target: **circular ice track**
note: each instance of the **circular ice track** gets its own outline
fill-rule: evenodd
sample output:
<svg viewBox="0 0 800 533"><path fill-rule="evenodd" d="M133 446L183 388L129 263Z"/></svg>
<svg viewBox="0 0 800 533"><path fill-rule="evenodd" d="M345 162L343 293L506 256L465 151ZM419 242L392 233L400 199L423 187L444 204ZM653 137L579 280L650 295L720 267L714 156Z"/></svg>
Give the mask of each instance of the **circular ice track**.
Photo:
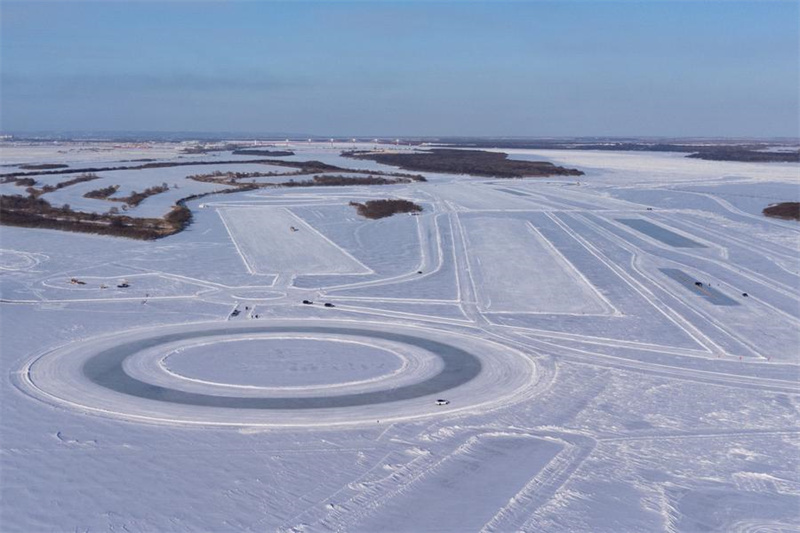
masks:
<svg viewBox="0 0 800 533"><path fill-rule="evenodd" d="M494 406L518 401L529 394L535 381L532 359L511 348L477 337L435 329L391 324L339 321L275 320L262 323L197 323L129 331L76 342L33 358L21 372L21 387L44 400L82 410L131 420L164 423L253 426L304 426L363 423L414 418ZM180 372L170 367L170 358L177 361L176 354L180 354ZM450 399L450 405L436 405L436 398ZM231 350L238 342L246 350Z"/></svg>

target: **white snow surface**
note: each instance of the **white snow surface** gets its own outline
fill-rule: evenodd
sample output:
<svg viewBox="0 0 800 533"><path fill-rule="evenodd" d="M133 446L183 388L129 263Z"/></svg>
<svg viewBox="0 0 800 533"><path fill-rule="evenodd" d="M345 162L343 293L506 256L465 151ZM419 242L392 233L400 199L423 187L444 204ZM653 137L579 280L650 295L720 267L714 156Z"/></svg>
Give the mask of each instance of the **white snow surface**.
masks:
<svg viewBox="0 0 800 533"><path fill-rule="evenodd" d="M365 274L371 272L342 249L285 207L255 207L225 208L218 211L248 270L254 274L278 273L323 274Z"/></svg>
<svg viewBox="0 0 800 533"><path fill-rule="evenodd" d="M205 197L188 203L195 221L182 233L153 242L0 225L0 363L5 377L0 396L0 532L103 531L609 532L800 531L800 224L761 216L767 204L800 200L800 165L714 162L661 153L511 150L511 157L550 161L585 171L581 177L509 180L426 173L429 182L387 186L272 189ZM43 197L79 209L106 211L113 202L81 199L85 191L120 183L120 194L165 182L174 187L130 210L132 216L160 216L181 196L218 188L184 179L202 170L249 170L238 164L104 172L100 180L63 188ZM230 154L181 156L177 143L4 145L1 162L9 172L22 163L65 163L78 169L147 158L161 161L231 159ZM372 145L296 143L291 160L317 160L347 168L397 171L392 167L342 158L339 151ZM348 202L403 197L424 206L423 214L374 221L359 218ZM704 245L682 249L619 221L638 218ZM42 184L66 181L63 176L43 176ZM23 190L5 183L4 195Z"/></svg>

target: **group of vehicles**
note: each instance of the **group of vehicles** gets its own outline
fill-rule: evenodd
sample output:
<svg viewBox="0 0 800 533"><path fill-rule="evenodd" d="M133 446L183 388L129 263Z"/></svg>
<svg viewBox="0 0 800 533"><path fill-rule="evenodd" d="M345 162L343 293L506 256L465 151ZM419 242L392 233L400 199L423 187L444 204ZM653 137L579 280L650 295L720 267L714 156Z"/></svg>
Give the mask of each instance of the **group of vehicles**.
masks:
<svg viewBox="0 0 800 533"><path fill-rule="evenodd" d="M78 285L83 286L87 284L86 282L74 277L69 279L69 283L73 285ZM130 286L127 280L122 280L115 286L118 288L129 288ZM109 286L103 282L100 286L101 289L105 289Z"/></svg>
<svg viewBox="0 0 800 533"><path fill-rule="evenodd" d="M326 302L322 305L325 307L331 308L335 307L334 303ZM307 305L313 305L314 303L313 301L309 300L304 300L303 299L302 304Z"/></svg>

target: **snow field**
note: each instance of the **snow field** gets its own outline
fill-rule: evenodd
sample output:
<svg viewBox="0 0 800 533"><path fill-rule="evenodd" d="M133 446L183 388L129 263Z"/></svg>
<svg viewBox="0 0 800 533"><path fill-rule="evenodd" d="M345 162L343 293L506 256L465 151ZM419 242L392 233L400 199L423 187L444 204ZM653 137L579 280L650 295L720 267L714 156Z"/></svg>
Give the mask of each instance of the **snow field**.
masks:
<svg viewBox="0 0 800 533"><path fill-rule="evenodd" d="M503 510L533 477L546 466L563 447L557 442L523 435L487 433L472 437L431 468L409 483L405 490L385 502L377 501L365 509L349 509L354 516L347 525L351 530L366 531L386 530L386 524L402 524L403 531L478 531Z"/></svg>
<svg viewBox="0 0 800 533"><path fill-rule="evenodd" d="M326 238L307 223L286 209L278 207L242 207L240 208L223 208L218 211L249 272L256 274L282 273L303 274L368 274L372 271L362 264L341 248Z"/></svg>
<svg viewBox="0 0 800 533"><path fill-rule="evenodd" d="M550 152L547 159L588 172L584 177L507 180L428 174L429 182L399 186L264 190L203 198L189 204L195 219L187 231L153 242L2 226L0 363L10 386L2 388L0 522L4 531L357 531L595 531L599 532L796 531L800 525L798 337L800 270L798 224L759 216L760 201L795 200L798 166L687 161L681 154ZM421 216L397 216L377 221L360 219L347 202L386 197L405 197L425 206ZM619 223L618 219L645 219L708 248L677 248ZM342 157L327 144L297 143L295 160L317 159L343 167L379 166ZM740 303L722 307L667 277L661 269L677 269ZM139 208L167 211L173 191L149 198ZM288 241L290 224L310 238L297 253ZM531 269L558 281L553 288L532 282ZM130 289L99 289L99 283L128 278ZM142 184L133 170L116 178L139 191ZM235 230L225 229L239 210L252 211ZM240 251L266 272L249 271ZM148 171L150 186L171 181ZM85 287L68 283L72 276L88 282Z"/></svg>
<svg viewBox="0 0 800 533"><path fill-rule="evenodd" d="M417 216L400 215L378 220L369 220L358 215L353 207L343 201L339 204L301 207L292 208L293 213L311 225L319 232L345 250L375 273L370 278L385 281L389 278L419 270L422 262L426 260L423 240L432 238L429 215ZM335 276L300 277L296 282L296 286L330 286L342 283L342 278ZM362 283L367 277L359 277L353 283ZM362 202L369 198L354 198L355 201Z"/></svg>
<svg viewBox="0 0 800 533"><path fill-rule="evenodd" d="M46 256L18 251L10 250L0 249L0 270L11 271L27 270L36 266L41 260L46 259Z"/></svg>
<svg viewBox="0 0 800 533"><path fill-rule="evenodd" d="M481 299L481 307L484 312L496 313L500 312L564 314L603 314L608 312L609 307L598 293L579 272L539 231L529 223L521 220L482 217L465 218L462 223L468 236L470 259L472 263L474 283Z"/></svg>

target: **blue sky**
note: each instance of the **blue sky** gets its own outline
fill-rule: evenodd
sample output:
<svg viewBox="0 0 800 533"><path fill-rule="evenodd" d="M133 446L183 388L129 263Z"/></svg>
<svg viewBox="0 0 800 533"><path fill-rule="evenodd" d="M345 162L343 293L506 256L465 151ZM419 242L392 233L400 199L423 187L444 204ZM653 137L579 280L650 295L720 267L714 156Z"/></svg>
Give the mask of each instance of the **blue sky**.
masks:
<svg viewBox="0 0 800 533"><path fill-rule="evenodd" d="M493 2L213 2L163 1L49 2L4 0L0 3L2 26L2 82L0 127L5 131L90 130L292 132L325 135L446 135L575 136L605 135L700 136L798 136L800 75L800 1Z"/></svg>

